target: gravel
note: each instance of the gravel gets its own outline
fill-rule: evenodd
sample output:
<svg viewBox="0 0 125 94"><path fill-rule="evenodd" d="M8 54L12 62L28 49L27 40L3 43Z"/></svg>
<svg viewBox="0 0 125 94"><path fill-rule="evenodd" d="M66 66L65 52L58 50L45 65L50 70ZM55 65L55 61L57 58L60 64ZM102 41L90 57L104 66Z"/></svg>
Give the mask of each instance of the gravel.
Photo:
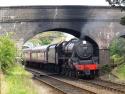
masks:
<svg viewBox="0 0 125 94"><path fill-rule="evenodd" d="M63 94L60 92L55 90L49 86L44 83L40 82L36 80L33 80L34 85L36 89L38 92L38 94Z"/></svg>

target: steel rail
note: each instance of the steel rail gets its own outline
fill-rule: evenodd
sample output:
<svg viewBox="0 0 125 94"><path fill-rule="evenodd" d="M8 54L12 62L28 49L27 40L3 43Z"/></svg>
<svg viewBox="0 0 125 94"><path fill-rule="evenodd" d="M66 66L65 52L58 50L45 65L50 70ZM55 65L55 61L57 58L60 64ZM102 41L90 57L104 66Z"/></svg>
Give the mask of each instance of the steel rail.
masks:
<svg viewBox="0 0 125 94"><path fill-rule="evenodd" d="M88 90L74 85L67 82L61 80L55 77L47 75L48 74L43 74L38 71L32 70L33 69L28 69L28 71L31 71L35 76L34 77L35 79L44 83L57 90L58 91L59 91L64 94L95 94L97 93Z"/></svg>
<svg viewBox="0 0 125 94"><path fill-rule="evenodd" d="M124 85L118 84L111 82L100 80L88 80L90 81L86 80L79 80L82 81L85 83L93 84L94 85L104 88L104 89L116 92L119 94L125 94L125 90L123 89L125 89ZM118 87L120 86L124 86L122 88Z"/></svg>
<svg viewBox="0 0 125 94"><path fill-rule="evenodd" d="M101 87L103 89L111 91L116 93L117 92L119 94L125 94L125 90L123 89L125 89L125 85L115 83L103 80L100 79L90 80L76 79L78 80L74 80L74 82L77 81L76 84L78 82L82 83L82 81L85 85L85 83L88 84L95 86L94 87L98 86L96 87ZM51 77L51 79L55 79L61 81L63 80L60 80L60 77L46 75L46 74L44 75ZM35 72L35 76L37 72L38 74L39 75L43 75L41 72L36 70ZM70 83L63 81L64 82L68 84ZM32 72L35 71L31 69L30 72L32 70ZM73 86L75 85L71 84L69 84ZM65 79L67 78L62 78ZM78 87L77 85L76 87ZM81 89L83 89L82 87Z"/></svg>

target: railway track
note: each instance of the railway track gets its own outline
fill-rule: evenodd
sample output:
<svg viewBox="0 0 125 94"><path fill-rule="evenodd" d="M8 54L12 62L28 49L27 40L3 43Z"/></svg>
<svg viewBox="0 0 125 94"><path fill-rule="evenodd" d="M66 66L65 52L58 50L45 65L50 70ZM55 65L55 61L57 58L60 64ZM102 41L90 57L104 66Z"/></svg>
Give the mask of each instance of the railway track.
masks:
<svg viewBox="0 0 125 94"><path fill-rule="evenodd" d="M95 94L97 93L84 89L79 87L66 82L58 79L58 78L53 77L45 74L41 74L40 72L27 69L29 70L27 71L30 71L35 75L34 78L39 81L44 83L50 86L54 89L55 89L61 93L66 94Z"/></svg>
<svg viewBox="0 0 125 94"><path fill-rule="evenodd" d="M125 85L125 81L121 80L119 80L119 78L115 75L113 73L109 73L107 76L107 79L101 77L98 79L102 79L102 80L114 83L118 84ZM105 77L106 77L106 76L105 75Z"/></svg>
<svg viewBox="0 0 125 94"><path fill-rule="evenodd" d="M114 91L118 93L119 94L125 94L125 85L121 84L115 83L112 82L99 79L95 79L97 80L88 80L90 81L86 80L88 81L84 80L82 81L89 83L96 85L97 85L108 90Z"/></svg>
<svg viewBox="0 0 125 94"><path fill-rule="evenodd" d="M100 80L90 80L76 79L72 79L66 78L56 77L58 78L69 82L73 84L82 87L80 88L85 87L86 88L87 87L91 90L92 90L98 94L125 94L125 86L124 85L111 82L102 80L98 79Z"/></svg>
<svg viewBox="0 0 125 94"><path fill-rule="evenodd" d="M42 77L42 78L45 82L46 79L49 79L48 82L46 81L48 83L50 83L55 86L56 82L54 85L54 81L55 82L58 80L58 84L60 82L59 81L61 81L60 84L62 84L63 85L58 87L65 87L69 90L71 90L71 92L72 90L71 94L124 94L125 94L125 85L120 84L107 81L98 79L92 80L86 80L78 79L80 80L76 79L71 79L64 77L62 77L50 74L51 75L53 75L49 77L51 78L47 78L48 76L49 75L43 76ZM80 92L80 91L77 91L78 90L79 90L79 89L83 91L82 89L83 89L85 90L84 92L85 92L87 90L87 92L89 93L82 93L82 92L80 93L78 93L74 92L76 91L78 92ZM89 86L88 89L86 89L86 90L85 89L83 85ZM40 73L38 74L41 75L43 74L39 74L42 72L36 71L35 74L36 76L36 73ZM96 91L95 89L95 91L89 88L90 87L97 89ZM70 87L71 86L75 86L76 89L74 89ZM69 84L67 87L62 83ZM103 92L104 93L100 92L102 93L99 92L102 88ZM105 93L107 92L111 92L112 93ZM70 94L70 93L64 93L65 94ZM73 92L72 89L75 90L75 91L74 90ZM65 89L63 90L62 91L66 90ZM57 83L57 87L58 85ZM105 90L106 92L104 92ZM54 80L51 80L52 79Z"/></svg>

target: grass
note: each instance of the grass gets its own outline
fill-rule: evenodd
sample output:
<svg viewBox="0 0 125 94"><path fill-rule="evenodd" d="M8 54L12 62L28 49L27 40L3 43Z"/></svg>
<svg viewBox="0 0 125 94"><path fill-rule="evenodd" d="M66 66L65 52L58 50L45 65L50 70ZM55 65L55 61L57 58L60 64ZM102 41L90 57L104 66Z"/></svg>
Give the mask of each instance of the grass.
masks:
<svg viewBox="0 0 125 94"><path fill-rule="evenodd" d="M125 64L123 64L119 66L116 70L116 74L120 79L125 80Z"/></svg>
<svg viewBox="0 0 125 94"><path fill-rule="evenodd" d="M121 80L125 80L125 64L121 64L123 65L120 65L113 70L112 73L116 76Z"/></svg>
<svg viewBox="0 0 125 94"><path fill-rule="evenodd" d="M15 63L17 59L16 57L21 55L18 53L21 51L16 48L16 43L11 39L11 35L8 34L8 33L3 36L0 36L0 94L2 90L2 94L36 94L36 91L33 86L34 86L32 81L31 78L32 77L31 74L30 74L24 70L24 68L20 65L16 63ZM2 82L2 86L1 84Z"/></svg>
<svg viewBox="0 0 125 94"><path fill-rule="evenodd" d="M17 65L12 68L8 70L7 71L7 75L4 75L4 79L7 85L7 90L6 94L37 94L37 93L34 87L33 83L31 79L32 75L24 70L22 66L21 65Z"/></svg>

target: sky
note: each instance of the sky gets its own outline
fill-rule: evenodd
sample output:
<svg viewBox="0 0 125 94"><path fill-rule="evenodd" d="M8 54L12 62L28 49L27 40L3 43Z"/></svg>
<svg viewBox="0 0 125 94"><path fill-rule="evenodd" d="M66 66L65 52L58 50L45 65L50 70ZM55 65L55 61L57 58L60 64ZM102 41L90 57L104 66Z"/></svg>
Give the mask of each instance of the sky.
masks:
<svg viewBox="0 0 125 94"><path fill-rule="evenodd" d="M63 34L67 37L66 38L65 40L67 41L73 38L74 38L74 36L70 34L66 33Z"/></svg>
<svg viewBox="0 0 125 94"><path fill-rule="evenodd" d="M109 5L107 1L106 3L106 0L0 0L0 6L22 6L37 5L85 5L100 6L105 6Z"/></svg>

